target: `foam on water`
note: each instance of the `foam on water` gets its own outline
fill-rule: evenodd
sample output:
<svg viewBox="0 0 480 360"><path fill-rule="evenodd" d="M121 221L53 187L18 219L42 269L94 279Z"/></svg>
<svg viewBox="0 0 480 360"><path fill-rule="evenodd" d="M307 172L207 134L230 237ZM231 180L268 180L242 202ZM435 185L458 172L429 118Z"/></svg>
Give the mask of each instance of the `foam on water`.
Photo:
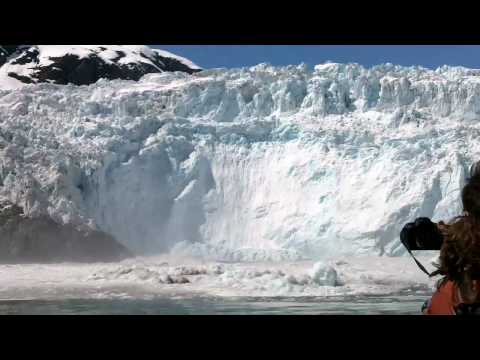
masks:
<svg viewBox="0 0 480 360"><path fill-rule="evenodd" d="M214 296L229 297L317 297L324 298L369 295L396 295L401 294L422 295L429 294L435 282L421 273L411 259L403 257L392 258L382 257L348 257L326 262L303 261L285 262L224 263L199 260L198 258L174 258L169 256L137 258L109 264L0 265L0 299L28 299L125 298L146 299L166 295L170 297ZM428 264L428 258L422 258L423 263Z"/></svg>

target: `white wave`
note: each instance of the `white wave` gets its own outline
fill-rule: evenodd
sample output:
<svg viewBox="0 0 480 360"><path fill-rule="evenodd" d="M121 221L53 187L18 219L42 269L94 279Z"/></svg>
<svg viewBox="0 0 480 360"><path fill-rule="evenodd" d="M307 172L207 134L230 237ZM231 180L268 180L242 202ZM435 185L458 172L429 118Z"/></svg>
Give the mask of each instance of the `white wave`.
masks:
<svg viewBox="0 0 480 360"><path fill-rule="evenodd" d="M0 265L0 299L30 299L95 298L150 298L163 295L184 297L199 296L242 297L317 297L406 294L428 294L432 289L435 281L425 276L416 266L412 259L404 257L391 258L383 257L363 257L341 258L324 262L302 261L284 262L226 263L203 261L196 258L181 258L168 256L131 259L111 264L80 265L75 264L37 265ZM421 258L426 265L428 258Z"/></svg>

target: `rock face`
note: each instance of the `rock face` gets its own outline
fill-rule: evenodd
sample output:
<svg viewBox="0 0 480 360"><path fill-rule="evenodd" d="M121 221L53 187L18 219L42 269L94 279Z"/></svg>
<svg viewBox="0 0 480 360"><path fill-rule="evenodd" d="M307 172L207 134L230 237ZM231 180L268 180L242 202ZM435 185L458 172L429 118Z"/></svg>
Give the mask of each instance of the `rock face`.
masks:
<svg viewBox="0 0 480 360"><path fill-rule="evenodd" d="M0 45L0 88L2 83L27 84L47 82L58 84L65 84L86 85L94 83L102 78L109 79L139 80L142 76L149 73L170 72L180 71L190 74L201 70L200 68L188 60L165 51L144 46L82 45ZM2 82L2 77L8 80ZM15 87L9 84L8 88Z"/></svg>
<svg viewBox="0 0 480 360"><path fill-rule="evenodd" d="M2 201L0 205L0 262L5 263L73 261L80 262L107 262L121 260L132 255L130 251L108 234L93 230L79 230L71 225L60 225L47 216L31 218L24 215L22 208L7 201Z"/></svg>

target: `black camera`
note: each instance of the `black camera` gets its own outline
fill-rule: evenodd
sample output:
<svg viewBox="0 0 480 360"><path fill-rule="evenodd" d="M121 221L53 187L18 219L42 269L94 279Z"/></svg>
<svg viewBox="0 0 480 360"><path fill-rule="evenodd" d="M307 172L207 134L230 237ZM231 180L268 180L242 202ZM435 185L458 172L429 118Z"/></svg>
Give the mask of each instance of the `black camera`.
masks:
<svg viewBox="0 0 480 360"><path fill-rule="evenodd" d="M428 218L424 217L419 217L414 222L408 223L404 226L400 234L400 239L403 245L409 250L440 250L443 243L443 235L437 225Z"/></svg>

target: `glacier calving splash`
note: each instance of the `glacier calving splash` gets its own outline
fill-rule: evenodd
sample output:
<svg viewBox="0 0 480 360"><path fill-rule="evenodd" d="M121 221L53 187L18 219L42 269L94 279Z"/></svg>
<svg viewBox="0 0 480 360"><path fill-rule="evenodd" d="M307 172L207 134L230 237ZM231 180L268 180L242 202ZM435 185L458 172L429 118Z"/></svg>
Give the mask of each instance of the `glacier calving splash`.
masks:
<svg viewBox="0 0 480 360"><path fill-rule="evenodd" d="M58 222L98 228L109 233L138 254L173 252L233 260L323 258L361 254L398 255L404 253L397 236L403 224L419 215L446 220L460 212L459 192L471 162L479 159L480 71L457 67L443 67L434 71L418 67L402 67L388 64L366 69L356 64L326 63L309 70L306 66L275 67L263 64L251 68L207 70L190 75L183 73L146 74L140 81L102 80L88 86L42 84L30 85L14 91L0 90L0 196L22 206L27 214L48 214Z"/></svg>

